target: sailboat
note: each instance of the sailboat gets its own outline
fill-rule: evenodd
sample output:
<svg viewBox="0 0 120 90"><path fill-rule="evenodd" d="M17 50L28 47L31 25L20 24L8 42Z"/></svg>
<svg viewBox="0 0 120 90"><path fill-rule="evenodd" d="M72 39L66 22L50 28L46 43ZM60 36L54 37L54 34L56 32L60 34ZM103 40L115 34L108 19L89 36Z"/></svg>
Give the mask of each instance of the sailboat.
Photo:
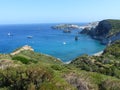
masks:
<svg viewBox="0 0 120 90"><path fill-rule="evenodd" d="M33 37L31 36L27 36L27 38L31 39Z"/></svg>
<svg viewBox="0 0 120 90"><path fill-rule="evenodd" d="M9 36L12 34L8 33L8 37Z"/></svg>
<svg viewBox="0 0 120 90"><path fill-rule="evenodd" d="M10 33L6 34L9 36L14 36Z"/></svg>

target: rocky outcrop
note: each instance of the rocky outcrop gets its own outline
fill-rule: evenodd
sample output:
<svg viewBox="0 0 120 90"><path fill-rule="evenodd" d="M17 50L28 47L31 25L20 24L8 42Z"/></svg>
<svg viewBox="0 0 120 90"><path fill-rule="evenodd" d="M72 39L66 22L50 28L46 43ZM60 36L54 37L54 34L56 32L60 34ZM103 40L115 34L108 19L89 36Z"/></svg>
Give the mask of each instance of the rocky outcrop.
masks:
<svg viewBox="0 0 120 90"><path fill-rule="evenodd" d="M118 40L120 40L120 32L110 37L106 38L101 41L102 44L109 44L114 42Z"/></svg>
<svg viewBox="0 0 120 90"><path fill-rule="evenodd" d="M98 27L99 22L92 22L94 23L90 23L87 25L79 27L83 30L79 33L82 34L89 34L91 30L92 32L96 27L97 25Z"/></svg>
<svg viewBox="0 0 120 90"><path fill-rule="evenodd" d="M11 53L11 55L15 55L21 52L22 51L27 50L34 51L34 49L30 46L27 45L23 46L23 47L19 49L14 52Z"/></svg>
<svg viewBox="0 0 120 90"><path fill-rule="evenodd" d="M90 30L89 34L90 34L92 38L93 36L93 38L101 40L107 37L107 35L112 28L111 24L107 21L105 20L104 20L100 22L99 23L96 27L96 28Z"/></svg>
<svg viewBox="0 0 120 90"><path fill-rule="evenodd" d="M108 44L120 39L120 28L118 28L118 24L120 24L120 20L115 21L117 20L102 20L104 21L100 21L97 26L97 23L95 27L90 26L92 27L90 28L84 28L81 32L81 34L88 34L89 35L94 39L100 40L102 44Z"/></svg>

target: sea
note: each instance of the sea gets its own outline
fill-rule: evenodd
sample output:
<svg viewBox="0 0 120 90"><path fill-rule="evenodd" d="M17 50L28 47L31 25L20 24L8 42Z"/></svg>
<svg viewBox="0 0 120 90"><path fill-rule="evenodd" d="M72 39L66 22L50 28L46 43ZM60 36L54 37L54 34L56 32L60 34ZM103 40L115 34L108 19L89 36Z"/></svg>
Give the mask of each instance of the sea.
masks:
<svg viewBox="0 0 120 90"><path fill-rule="evenodd" d="M63 33L63 31L61 30L54 30L50 27L56 25L59 23L53 23L51 24L25 24L7 25L0 25L0 53L5 54L10 53L16 49L25 45L28 45L32 47L35 51L43 54L47 54L55 57L60 59L64 62L67 62L72 60L79 56L83 55L84 54L92 55L103 50L106 47L103 45L101 45L99 41L93 39L89 36L84 34L79 34L78 32L82 31L77 29L71 31L71 33ZM77 23L77 25L85 25L85 23ZM78 40L76 42L75 37L76 36L78 36Z"/></svg>

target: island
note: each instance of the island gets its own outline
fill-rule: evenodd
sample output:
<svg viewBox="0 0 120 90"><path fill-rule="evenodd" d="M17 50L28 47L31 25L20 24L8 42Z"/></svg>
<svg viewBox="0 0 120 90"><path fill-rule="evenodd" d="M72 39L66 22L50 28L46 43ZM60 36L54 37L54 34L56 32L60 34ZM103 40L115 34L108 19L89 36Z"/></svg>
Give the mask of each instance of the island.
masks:
<svg viewBox="0 0 120 90"><path fill-rule="evenodd" d="M67 30L80 29L80 26L79 25L71 24L59 24L51 27L52 29L61 30Z"/></svg>

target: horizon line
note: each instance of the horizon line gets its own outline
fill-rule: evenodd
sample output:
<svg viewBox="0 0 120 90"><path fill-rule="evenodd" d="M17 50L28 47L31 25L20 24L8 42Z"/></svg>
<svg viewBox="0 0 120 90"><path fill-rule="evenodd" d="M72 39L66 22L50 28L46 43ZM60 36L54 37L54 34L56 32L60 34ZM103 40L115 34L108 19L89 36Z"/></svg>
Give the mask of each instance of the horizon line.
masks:
<svg viewBox="0 0 120 90"><path fill-rule="evenodd" d="M27 25L34 24L32 25L37 24L73 24L77 23L75 24L80 23L90 23L88 22L42 22L44 23L40 22L42 23L2 23L4 24L0 23L0 25Z"/></svg>

